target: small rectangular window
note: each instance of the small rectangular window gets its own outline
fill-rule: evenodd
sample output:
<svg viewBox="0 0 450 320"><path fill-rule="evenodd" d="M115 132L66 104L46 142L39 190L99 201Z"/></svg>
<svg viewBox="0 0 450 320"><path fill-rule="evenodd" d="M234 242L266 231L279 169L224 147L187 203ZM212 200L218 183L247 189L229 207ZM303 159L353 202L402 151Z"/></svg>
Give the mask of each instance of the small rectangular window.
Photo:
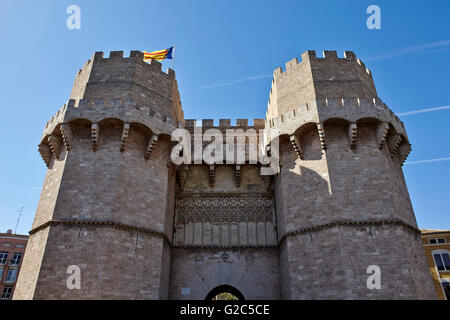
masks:
<svg viewBox="0 0 450 320"><path fill-rule="evenodd" d="M436 244L436 242L437 244L436 239L429 239L429 243L432 244Z"/></svg>
<svg viewBox="0 0 450 320"><path fill-rule="evenodd" d="M1 299L11 299L12 295L12 286L5 286L3 291L2 294Z"/></svg>
<svg viewBox="0 0 450 320"><path fill-rule="evenodd" d="M445 243L445 239L444 238L440 238L439 240L438 238L438 243Z"/></svg>
<svg viewBox="0 0 450 320"><path fill-rule="evenodd" d="M4 267L2 267L4 266L0 267L0 281L1 281L3 273Z"/></svg>
<svg viewBox="0 0 450 320"><path fill-rule="evenodd" d="M445 271L445 268L440 254L435 254L433 255L436 266L439 271Z"/></svg>
<svg viewBox="0 0 450 320"><path fill-rule="evenodd" d="M6 261L8 256L8 252L0 252L0 265L2 265L6 264Z"/></svg>
<svg viewBox="0 0 450 320"><path fill-rule="evenodd" d="M8 243L4 243L3 246L5 247L9 247L12 245Z"/></svg>
<svg viewBox="0 0 450 320"><path fill-rule="evenodd" d="M16 248L23 248L26 246L22 244L18 244L17 246L16 244Z"/></svg>

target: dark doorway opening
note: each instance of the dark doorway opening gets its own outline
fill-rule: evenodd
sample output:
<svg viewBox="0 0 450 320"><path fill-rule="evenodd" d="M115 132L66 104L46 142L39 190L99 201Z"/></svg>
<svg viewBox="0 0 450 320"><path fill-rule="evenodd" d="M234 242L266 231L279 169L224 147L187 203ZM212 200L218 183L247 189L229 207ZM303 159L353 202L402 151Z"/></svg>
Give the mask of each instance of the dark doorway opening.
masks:
<svg viewBox="0 0 450 320"><path fill-rule="evenodd" d="M244 296L243 295L240 291L233 287L228 285L220 285L211 290L206 297L205 300L245 300Z"/></svg>

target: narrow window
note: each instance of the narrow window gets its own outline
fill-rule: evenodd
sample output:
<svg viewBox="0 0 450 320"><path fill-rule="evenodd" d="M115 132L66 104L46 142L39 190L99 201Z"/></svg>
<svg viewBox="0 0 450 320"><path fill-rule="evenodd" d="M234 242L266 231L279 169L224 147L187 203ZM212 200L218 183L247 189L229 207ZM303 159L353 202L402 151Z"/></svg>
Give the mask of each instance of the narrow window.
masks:
<svg viewBox="0 0 450 320"><path fill-rule="evenodd" d="M2 294L1 299L11 299L12 295L12 286L5 286Z"/></svg>
<svg viewBox="0 0 450 320"><path fill-rule="evenodd" d="M11 260L11 265L15 266L19 266L21 261L22 255L22 253L14 253L13 258Z"/></svg>
<svg viewBox="0 0 450 320"><path fill-rule="evenodd" d="M445 243L445 239L444 238L440 238L439 240L438 238L438 243L441 243L439 244L444 243Z"/></svg>
<svg viewBox="0 0 450 320"><path fill-rule="evenodd" d="M436 242L437 244L436 239L429 239L429 243L432 244L436 244Z"/></svg>
<svg viewBox="0 0 450 320"><path fill-rule="evenodd" d="M6 264L6 261L8 256L8 252L0 252L0 265L2 265Z"/></svg>
<svg viewBox="0 0 450 320"><path fill-rule="evenodd" d="M444 268L445 266L446 270L450 271L450 255L444 253L443 255L442 253L442 257L444 264Z"/></svg>
<svg viewBox="0 0 450 320"><path fill-rule="evenodd" d="M18 269L16 268L10 268L8 271L5 281L5 283L14 283L16 281L17 273Z"/></svg>
<svg viewBox="0 0 450 320"><path fill-rule="evenodd" d="M450 283L448 282L442 282L443 289L446 297L448 301L449 299L450 301Z"/></svg>
<svg viewBox="0 0 450 320"><path fill-rule="evenodd" d="M435 263L435 264L438 270L441 271L445 271L444 265L443 262L441 255L442 254L435 254L433 255Z"/></svg>

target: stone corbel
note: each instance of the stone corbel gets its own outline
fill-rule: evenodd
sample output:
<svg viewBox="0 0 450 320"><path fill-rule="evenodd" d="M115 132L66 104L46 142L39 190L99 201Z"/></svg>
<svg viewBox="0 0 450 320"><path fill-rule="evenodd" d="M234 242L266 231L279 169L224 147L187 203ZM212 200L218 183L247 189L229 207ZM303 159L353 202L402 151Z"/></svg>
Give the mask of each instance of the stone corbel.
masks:
<svg viewBox="0 0 450 320"><path fill-rule="evenodd" d="M38 150L41 156L47 167L49 167L51 158L52 156L52 152L50 148L47 144L41 144L38 146Z"/></svg>
<svg viewBox="0 0 450 320"><path fill-rule="evenodd" d="M188 166L184 165L181 165L179 169L179 174L180 188L183 192L185 185L188 175L189 170Z"/></svg>
<svg viewBox="0 0 450 320"><path fill-rule="evenodd" d="M125 149L127 140L129 135L130 125L129 123L124 123L124 125L122 133L121 141L120 152L123 152Z"/></svg>
<svg viewBox="0 0 450 320"><path fill-rule="evenodd" d="M400 158L400 159L402 166L404 162L405 162L409 155L412 149L410 144L407 142L402 144L401 144L398 150L398 151Z"/></svg>
<svg viewBox="0 0 450 320"><path fill-rule="evenodd" d="M94 123L91 126L91 138L93 149L93 151L97 151L98 147L99 129L99 128L98 124Z"/></svg>
<svg viewBox="0 0 450 320"><path fill-rule="evenodd" d="M62 144L62 140L60 137L53 134L49 136L47 140L51 151L52 153L55 157L57 160L59 157L59 155L61 150Z"/></svg>
<svg viewBox="0 0 450 320"><path fill-rule="evenodd" d="M393 134L395 135L391 135L387 138L387 142L391 156L392 159L397 152L401 142L402 142L402 139L401 135L397 134Z"/></svg>
<svg viewBox="0 0 450 320"><path fill-rule="evenodd" d="M354 149L356 145L357 133L357 124L355 123L351 123L348 128L348 132L347 132L350 145L350 148L353 149Z"/></svg>
<svg viewBox="0 0 450 320"><path fill-rule="evenodd" d="M69 125L67 124L62 124L60 128L61 133L63 142L65 147L67 151L70 151L72 147L73 139L73 134L71 129Z"/></svg>
<svg viewBox="0 0 450 320"><path fill-rule="evenodd" d="M144 158L148 160L155 147L158 140L158 136L156 135L152 135L146 147Z"/></svg>
<svg viewBox="0 0 450 320"><path fill-rule="evenodd" d="M214 186L215 180L215 169L214 165L210 165L209 168L209 184L212 188Z"/></svg>
<svg viewBox="0 0 450 320"><path fill-rule="evenodd" d="M384 144L386 140L387 135L389 130L389 125L387 122L383 122L379 124L376 129L376 134L377 144L379 149L382 149Z"/></svg>
<svg viewBox="0 0 450 320"><path fill-rule="evenodd" d="M326 149L326 138L323 123L321 122L319 123L317 123L317 127L322 151L325 151Z"/></svg>
<svg viewBox="0 0 450 320"><path fill-rule="evenodd" d="M241 179L241 167L240 165L236 165L235 168L235 183L236 187L240 187Z"/></svg>
<svg viewBox="0 0 450 320"><path fill-rule="evenodd" d="M303 152L300 145L298 138L293 134L291 135L290 136L290 140L293 147L295 151L296 152L299 159L303 160Z"/></svg>

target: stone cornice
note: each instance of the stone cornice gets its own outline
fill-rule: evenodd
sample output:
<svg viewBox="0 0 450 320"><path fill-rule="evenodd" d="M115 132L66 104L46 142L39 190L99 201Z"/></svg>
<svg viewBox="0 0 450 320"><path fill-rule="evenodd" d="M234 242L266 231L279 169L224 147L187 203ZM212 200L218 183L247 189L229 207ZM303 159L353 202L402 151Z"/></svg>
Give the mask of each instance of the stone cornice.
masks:
<svg viewBox="0 0 450 320"><path fill-rule="evenodd" d="M402 226L418 234L422 233L419 229L401 220L391 219L393 220L363 220L357 221L341 220L333 221L329 223L319 224L321 225L310 226L287 232L283 234L280 238L278 242L278 246L281 246L287 237L293 237L299 235L331 228L337 226L356 226L381 225L386 224L397 225Z"/></svg>
<svg viewBox="0 0 450 320"><path fill-rule="evenodd" d="M112 221L87 221L65 220L50 220L36 227L29 231L30 236L31 235L53 225L65 225L80 226L85 225L108 226L113 227L113 228L122 230L143 232L144 233L151 235L155 237L162 238L171 245L173 244L171 242L163 232L158 231L147 228L137 227L132 225L124 224Z"/></svg>
<svg viewBox="0 0 450 320"><path fill-rule="evenodd" d="M78 226L87 225L108 226L122 230L142 232L165 240L171 247L182 248L200 248L223 249L246 248L279 248L288 237L294 237L299 235L331 228L337 226L355 226L382 225L386 224L402 226L419 235L421 234L421 231L415 227L400 220L370 220L352 221L340 220L318 225L302 228L284 233L278 241L278 245L262 245L258 244L248 245L173 245L164 233L155 230L109 221L88 221L50 220L29 231L29 234L32 235L52 225L73 225Z"/></svg>

